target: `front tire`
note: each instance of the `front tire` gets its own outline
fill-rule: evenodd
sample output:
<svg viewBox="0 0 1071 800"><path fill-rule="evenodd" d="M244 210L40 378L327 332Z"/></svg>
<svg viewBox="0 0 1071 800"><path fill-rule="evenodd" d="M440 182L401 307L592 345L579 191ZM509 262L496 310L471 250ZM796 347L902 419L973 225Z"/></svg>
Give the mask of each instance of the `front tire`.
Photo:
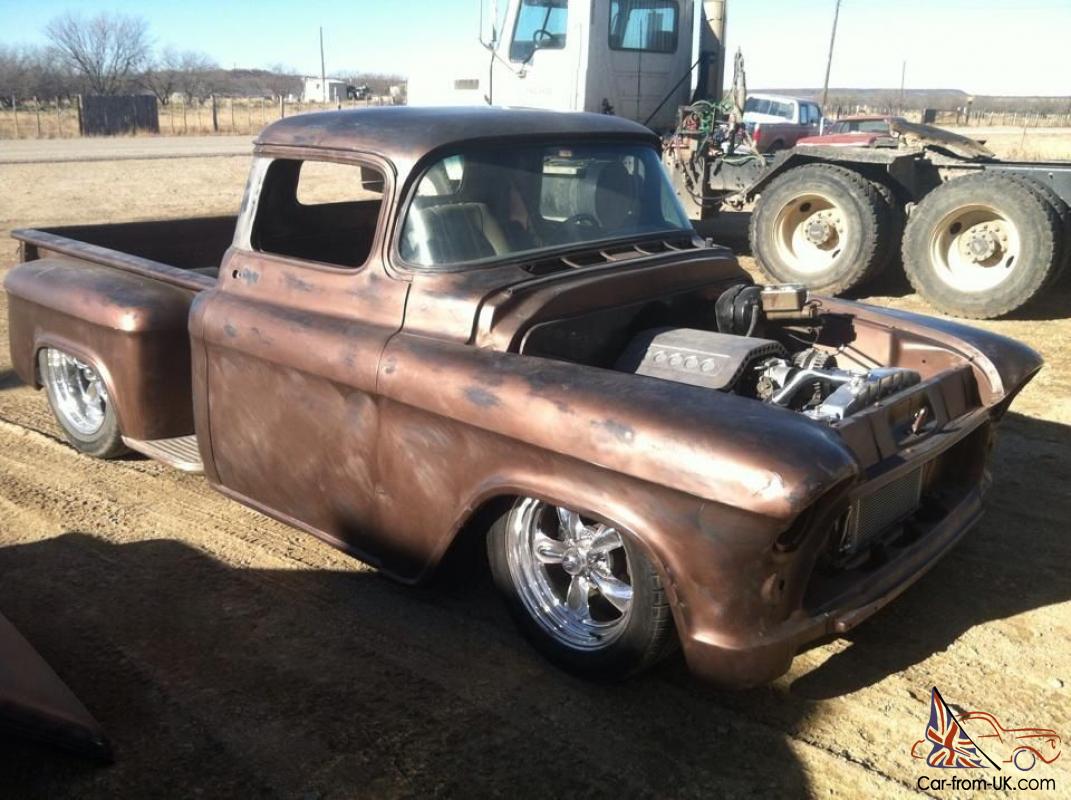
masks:
<svg viewBox="0 0 1071 800"><path fill-rule="evenodd" d="M494 580L522 632L545 657L566 670L589 678L620 679L639 672L661 659L676 642L670 608L657 572L638 546L629 537L608 526L574 511L532 498L520 498L492 524L488 538L488 556Z"/></svg>
<svg viewBox="0 0 1071 800"><path fill-rule="evenodd" d="M752 215L749 234L752 252L764 272L775 282L801 284L816 292L839 294L875 276L888 262L894 238L894 219L886 207L886 202L871 182L851 170L832 164L810 164L787 171L774 179L763 191Z"/></svg>
<svg viewBox="0 0 1071 800"><path fill-rule="evenodd" d="M107 459L117 457L129 452L122 440L115 412L103 380L92 366L58 349L45 347L38 354L39 374L53 412L69 443L79 452L93 457Z"/></svg>
<svg viewBox="0 0 1071 800"><path fill-rule="evenodd" d="M914 289L936 309L954 316L981 319L1000 317L1019 309L1035 297L1049 281L1061 258L1059 221L1053 209L1038 192L1014 177L988 172L978 172L948 181L927 194L910 215L905 231L902 256L906 275Z"/></svg>

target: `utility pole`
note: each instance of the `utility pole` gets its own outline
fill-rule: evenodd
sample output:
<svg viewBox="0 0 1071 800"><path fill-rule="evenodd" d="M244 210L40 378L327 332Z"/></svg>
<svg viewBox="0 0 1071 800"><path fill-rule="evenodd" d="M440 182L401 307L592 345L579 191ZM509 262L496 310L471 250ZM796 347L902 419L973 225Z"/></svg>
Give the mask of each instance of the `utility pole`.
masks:
<svg viewBox="0 0 1071 800"><path fill-rule="evenodd" d="M826 68L825 79L822 96L822 101L823 115L825 112L825 108L827 103L831 65L833 56L835 40L841 0L836 0L835 13L834 17Z"/></svg>
<svg viewBox="0 0 1071 800"><path fill-rule="evenodd" d="M325 104L329 99L326 81L326 76L324 52L323 37L323 29L321 25L319 29L321 64L321 82L322 100Z"/></svg>
<svg viewBox="0 0 1071 800"><path fill-rule="evenodd" d="M900 89L899 108L899 112L902 116L904 112L905 88L906 66L906 59L902 63L902 68Z"/></svg>

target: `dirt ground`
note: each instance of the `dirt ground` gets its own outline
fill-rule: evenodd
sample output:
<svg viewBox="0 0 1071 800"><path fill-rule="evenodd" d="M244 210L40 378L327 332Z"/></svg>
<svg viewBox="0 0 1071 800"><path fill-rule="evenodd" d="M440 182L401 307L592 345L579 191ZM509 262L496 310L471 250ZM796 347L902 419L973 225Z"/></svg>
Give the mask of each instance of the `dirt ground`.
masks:
<svg viewBox="0 0 1071 800"><path fill-rule="evenodd" d="M483 581L460 581L420 590L397 586L311 537L243 508L208 489L202 481L139 458L103 463L79 456L61 440L43 396L20 384L10 369L4 307L0 315L0 609L37 647L109 731L116 763L107 767L0 739L0 797L251 797L319 798L436 796L891 797L915 793L919 776L939 777L909 756L928 721L930 688L936 684L954 708L989 710L1008 727L1051 727L1071 739L1071 537L1067 537L1071 506L1071 300L1066 287L1027 315L982 326L1029 342L1043 353L1048 365L1012 408L994 457L995 487L981 525L910 591L847 637L801 653L788 674L771 686L746 692L721 692L691 680L679 658L623 686L594 685L571 678L540 660L514 630ZM239 203L247 162L244 157L0 165L0 242L11 227L233 212ZM892 276L867 300L924 312L925 305ZM1027 776L1056 779L1058 790L1040 796L1070 796L1071 754ZM739 218L727 218L714 234L742 250ZM0 273L15 261L14 245L0 243Z"/></svg>

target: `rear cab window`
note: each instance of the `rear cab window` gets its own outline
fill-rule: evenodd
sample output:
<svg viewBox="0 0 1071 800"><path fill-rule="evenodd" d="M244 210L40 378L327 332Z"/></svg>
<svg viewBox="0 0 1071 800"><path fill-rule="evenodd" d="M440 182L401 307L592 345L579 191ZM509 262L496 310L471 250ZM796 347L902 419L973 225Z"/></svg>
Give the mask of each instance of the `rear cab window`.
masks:
<svg viewBox="0 0 1071 800"><path fill-rule="evenodd" d="M354 270L363 265L370 255L383 203L384 179L382 173L370 166L325 161L278 158L269 163L263 182L250 239L254 251Z"/></svg>
<svg viewBox="0 0 1071 800"><path fill-rule="evenodd" d="M675 53L678 45L678 28L679 6L675 0L612 0L610 7L609 42L610 49L662 53Z"/></svg>

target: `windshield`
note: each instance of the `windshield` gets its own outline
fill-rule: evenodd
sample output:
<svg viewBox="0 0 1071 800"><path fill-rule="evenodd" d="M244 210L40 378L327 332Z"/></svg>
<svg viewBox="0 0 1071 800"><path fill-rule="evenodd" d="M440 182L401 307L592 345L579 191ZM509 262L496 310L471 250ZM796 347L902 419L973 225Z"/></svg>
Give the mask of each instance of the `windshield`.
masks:
<svg viewBox="0 0 1071 800"><path fill-rule="evenodd" d="M658 233L693 232L689 222L671 188L654 148L633 144L596 144L475 148L454 153L433 164L422 176L404 221L399 250L404 261L427 267L447 266L504 259L548 249Z"/></svg>

